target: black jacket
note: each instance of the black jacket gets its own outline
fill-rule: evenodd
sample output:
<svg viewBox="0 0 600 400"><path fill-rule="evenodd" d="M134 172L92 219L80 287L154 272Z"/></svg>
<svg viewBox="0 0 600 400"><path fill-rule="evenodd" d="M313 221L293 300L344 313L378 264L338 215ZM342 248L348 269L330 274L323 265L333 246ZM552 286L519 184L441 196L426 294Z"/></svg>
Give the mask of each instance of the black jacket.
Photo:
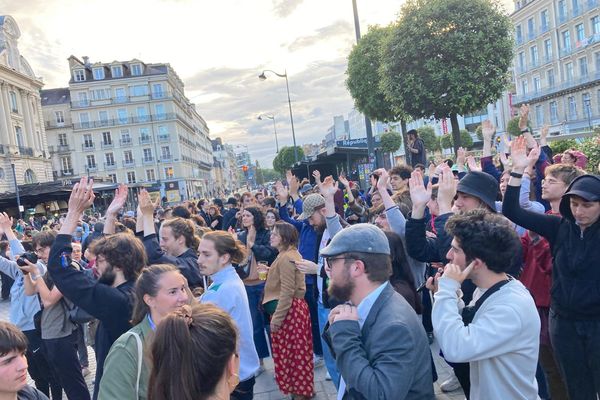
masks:
<svg viewBox="0 0 600 400"><path fill-rule="evenodd" d="M409 256L420 262L446 262L446 255L450 248L452 237L447 234L445 230L445 225L447 221L454 213L446 213L435 218L435 226L437 234L437 238L430 238L426 236L426 218L418 219L409 218L406 223L406 249Z"/></svg>
<svg viewBox="0 0 600 400"><path fill-rule="evenodd" d="M235 229L237 224L236 214L239 212L239 208L232 208L224 213L223 216L222 226L222 230L228 230L231 226L231 228Z"/></svg>
<svg viewBox="0 0 600 400"><path fill-rule="evenodd" d="M203 279L197 263L198 254L195 250L190 248L185 252L177 257L168 255L161 249L156 233L143 237L143 242L148 258L149 265L166 263L175 265L185 277L187 280L190 288L203 287Z"/></svg>
<svg viewBox="0 0 600 400"><path fill-rule="evenodd" d="M548 240L553 258L551 297L551 307L561 318L577 320L600 320L600 219L582 232L576 223L568 205L563 203L568 201L568 196L563 197L560 209L562 217L551 215L534 213L523 209L519 206L519 195L520 187L508 186L505 195L503 205L503 214L516 224L539 234Z"/></svg>
<svg viewBox="0 0 600 400"><path fill-rule="evenodd" d="M114 341L131 328L130 322L134 301L134 281L128 281L115 288L98 282L89 276L69 267L71 261L70 256L72 252L71 241L71 235L59 234L56 239L51 249L49 257L48 270L55 284L63 295L70 301L96 318L100 321L95 338L95 348L97 365L95 383L94 398L96 400L100 381L103 373L103 364Z"/></svg>
<svg viewBox="0 0 600 400"><path fill-rule="evenodd" d="M278 254L278 250L270 245L270 233L267 229L263 229L257 232L255 242L251 249L253 254L257 261L266 261L270 264L274 261ZM238 239L245 245L247 238L247 231L239 233Z"/></svg>

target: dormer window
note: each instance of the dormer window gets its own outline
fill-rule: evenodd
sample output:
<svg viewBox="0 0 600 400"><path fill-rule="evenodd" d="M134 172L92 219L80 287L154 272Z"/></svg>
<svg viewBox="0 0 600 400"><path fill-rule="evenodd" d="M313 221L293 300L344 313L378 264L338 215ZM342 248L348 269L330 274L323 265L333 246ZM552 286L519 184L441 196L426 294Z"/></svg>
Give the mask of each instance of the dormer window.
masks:
<svg viewBox="0 0 600 400"><path fill-rule="evenodd" d="M93 72L94 80L101 80L105 78L104 68L103 67L99 67L97 68L93 68Z"/></svg>
<svg viewBox="0 0 600 400"><path fill-rule="evenodd" d="M112 69L112 77L114 78L118 78L123 77L123 71L122 66L118 65L119 66L112 66L111 71Z"/></svg>
<svg viewBox="0 0 600 400"><path fill-rule="evenodd" d="M78 69L73 71L74 76L74 80L77 82L81 82L86 80L85 71L84 69Z"/></svg>
<svg viewBox="0 0 600 400"><path fill-rule="evenodd" d="M138 76L142 75L142 68L141 64L132 64L131 67L131 75L134 76Z"/></svg>

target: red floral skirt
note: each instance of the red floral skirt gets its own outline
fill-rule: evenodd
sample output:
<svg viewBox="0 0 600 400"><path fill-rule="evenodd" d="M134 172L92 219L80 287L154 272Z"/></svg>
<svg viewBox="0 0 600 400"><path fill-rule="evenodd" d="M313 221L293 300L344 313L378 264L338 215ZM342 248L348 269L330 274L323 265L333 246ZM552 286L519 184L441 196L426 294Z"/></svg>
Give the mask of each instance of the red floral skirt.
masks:
<svg viewBox="0 0 600 400"><path fill-rule="evenodd" d="M313 353L311 324L308 306L304 299L294 298L292 304L282 325L277 332L271 334L272 340L272 353L274 362L275 378L281 392L285 394L295 394L309 397L313 395L314 381L314 374Z"/></svg>

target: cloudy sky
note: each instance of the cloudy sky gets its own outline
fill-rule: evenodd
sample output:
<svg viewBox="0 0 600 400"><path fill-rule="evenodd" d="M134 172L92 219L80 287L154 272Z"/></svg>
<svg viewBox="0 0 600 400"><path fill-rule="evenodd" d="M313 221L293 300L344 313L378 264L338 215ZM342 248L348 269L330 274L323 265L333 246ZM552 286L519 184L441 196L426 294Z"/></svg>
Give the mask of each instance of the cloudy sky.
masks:
<svg viewBox="0 0 600 400"><path fill-rule="evenodd" d="M91 62L127 61L136 58L148 63L170 63L185 83L186 94L195 104L209 125L211 138L221 137L227 144L247 145L253 159L270 168L275 152L272 121L256 120L259 113L275 114L280 147L292 144L285 81L272 75L264 82L256 77L264 69L288 72L297 143L319 143L336 115L347 115L354 104L344 85L347 57L355 41L351 0L11 0L0 0L0 14L13 15L22 33L19 48L38 76L44 77L45 88L66 87L69 79L67 58L72 54L78 57L89 56ZM396 19L403 0L358 0L361 29L365 33L370 25L386 25ZM506 8L512 10L512 0L502 0Z"/></svg>

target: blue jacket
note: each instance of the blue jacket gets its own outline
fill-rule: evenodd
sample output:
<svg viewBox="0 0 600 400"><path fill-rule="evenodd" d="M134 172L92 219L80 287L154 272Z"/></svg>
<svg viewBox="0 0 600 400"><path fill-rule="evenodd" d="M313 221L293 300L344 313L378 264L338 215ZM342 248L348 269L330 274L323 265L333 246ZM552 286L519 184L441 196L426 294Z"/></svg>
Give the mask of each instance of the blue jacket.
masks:
<svg viewBox="0 0 600 400"><path fill-rule="evenodd" d="M289 214L285 205L280 205L279 210L280 219L291 224L299 231L299 245L298 250L302 257L304 259L317 262L316 256L317 254L317 234L313 227L309 224L307 220L300 221L292 219ZM308 284L314 284L314 275L307 274L304 281ZM296 209L302 206L295 204ZM299 199L296 203L301 202Z"/></svg>

